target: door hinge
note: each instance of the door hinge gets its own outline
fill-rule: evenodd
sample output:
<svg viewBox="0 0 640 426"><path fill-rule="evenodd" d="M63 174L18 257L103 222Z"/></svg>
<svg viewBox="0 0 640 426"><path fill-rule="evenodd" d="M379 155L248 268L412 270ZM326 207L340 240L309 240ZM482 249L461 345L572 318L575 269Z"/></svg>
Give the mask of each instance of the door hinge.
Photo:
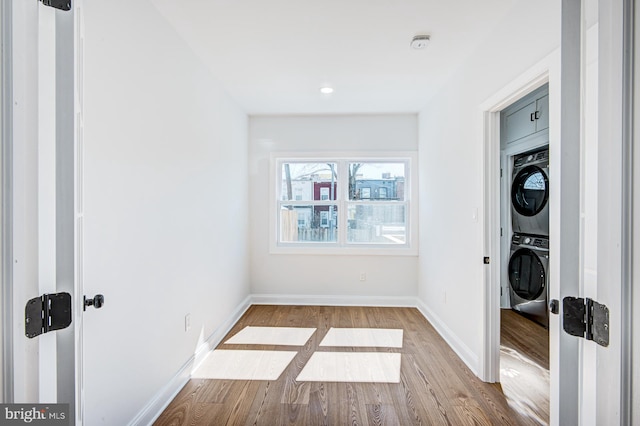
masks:
<svg viewBox="0 0 640 426"><path fill-rule="evenodd" d="M72 322L71 301L71 295L68 293L58 293L54 294L45 294L39 297L34 298L28 301L25 307L25 334L28 338L32 338L48 332L63 329L69 326Z"/></svg>
<svg viewBox="0 0 640 426"><path fill-rule="evenodd" d="M40 0L43 4L43 5L55 8L60 10L67 11L71 10L71 0Z"/></svg>
<svg viewBox="0 0 640 426"><path fill-rule="evenodd" d="M591 340L602 346L607 347L609 344L609 310L607 306L587 298L564 297L563 302L563 327L564 331L571 335L585 338L587 340Z"/></svg>

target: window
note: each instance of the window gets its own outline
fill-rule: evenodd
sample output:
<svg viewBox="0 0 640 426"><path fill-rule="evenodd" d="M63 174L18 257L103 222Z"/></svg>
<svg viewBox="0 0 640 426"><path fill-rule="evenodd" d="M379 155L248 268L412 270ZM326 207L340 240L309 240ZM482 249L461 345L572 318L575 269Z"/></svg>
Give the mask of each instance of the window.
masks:
<svg viewBox="0 0 640 426"><path fill-rule="evenodd" d="M327 211L321 211L320 214L320 226L324 228L330 227L329 226L329 212Z"/></svg>
<svg viewBox="0 0 640 426"><path fill-rule="evenodd" d="M393 250L406 249L407 254L417 254L417 248L410 243L416 240L410 221L417 213L411 210L411 176L416 174L411 168L413 155L377 158L359 157L346 158L327 156L272 158L277 178L275 199L277 216L275 231L271 247L276 252L297 253L301 250L313 250L317 252L338 253L346 251L368 253L372 250L389 249Z"/></svg>

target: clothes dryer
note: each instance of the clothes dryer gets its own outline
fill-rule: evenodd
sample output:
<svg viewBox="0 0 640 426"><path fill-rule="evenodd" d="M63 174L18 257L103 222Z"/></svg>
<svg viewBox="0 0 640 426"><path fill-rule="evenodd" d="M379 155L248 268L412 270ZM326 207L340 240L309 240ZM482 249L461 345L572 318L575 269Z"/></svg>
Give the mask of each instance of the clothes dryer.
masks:
<svg viewBox="0 0 640 426"><path fill-rule="evenodd" d="M548 171L549 167L549 150L546 148L539 151L523 154L514 158L513 176L511 190L511 198L512 228L514 233L519 233L543 236L549 236L549 209L548 205L549 189Z"/></svg>
<svg viewBox="0 0 640 426"><path fill-rule="evenodd" d="M508 268L508 274L510 286L511 308L525 314L535 321L548 327L548 276L549 254L549 238L519 234L514 234L512 238L511 253Z"/></svg>

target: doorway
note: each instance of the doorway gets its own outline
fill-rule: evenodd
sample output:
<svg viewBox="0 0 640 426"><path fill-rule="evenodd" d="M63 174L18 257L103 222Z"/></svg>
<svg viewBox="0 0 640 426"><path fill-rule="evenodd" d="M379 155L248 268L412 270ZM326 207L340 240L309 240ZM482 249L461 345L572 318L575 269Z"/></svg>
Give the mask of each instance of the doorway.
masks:
<svg viewBox="0 0 640 426"><path fill-rule="evenodd" d="M506 220L509 216L510 201L501 204L502 194L510 194L514 156L527 150L505 152L500 146L500 112L545 85L549 84L549 121L548 136L527 147L529 151L549 145L549 158L561 158L560 141L561 55L558 49L536 64L480 106L484 112L485 168L485 215L484 242L485 253L492 254L489 265L485 268L485 327L483 377L485 381L500 382L501 307L508 307L508 287L501 287L501 283L508 283L507 270L512 244L511 225ZM575 388L573 392L561 393L558 389L561 372L558 368L559 358L565 356L577 360L577 345L563 353L559 352L558 345L562 337L556 319L551 316L546 340L543 333L542 341L549 341L549 381L550 385L549 422L554 423L553 418L559 418L557 400L564 395L578 395L578 380L564 379L569 387ZM549 253L559 253L558 234L560 215L560 192L557 187L551 187L548 195L549 215ZM561 271L557 261L549 265L548 299L559 298L558 278ZM549 162L549 175L560 179L560 161ZM572 185L578 186L580 180L576 178ZM567 405L577 407L577 400ZM575 170L579 170L579 160Z"/></svg>
<svg viewBox="0 0 640 426"><path fill-rule="evenodd" d="M500 112L500 157L501 161L500 222L501 233L500 250L501 277L500 282L500 382L505 396L517 410L539 424L548 424L550 415L549 332L548 294L549 280L549 265L553 262L549 247L549 192L554 183L549 171L549 84L544 84L508 106Z"/></svg>
<svg viewBox="0 0 640 426"><path fill-rule="evenodd" d="M562 331L561 316L551 315L549 330L550 342L551 424L578 424L579 418L592 419L597 423L618 424L621 419L621 410L627 412L621 380L628 376L628 368L620 363L627 337L620 334L622 320L627 313L621 304L622 260L621 248L625 228L621 222L622 188L621 170L625 170L622 152L625 141L622 134L620 118L626 110L622 101L630 86L624 86L623 62L628 53L624 49L624 6L632 3L625 0L611 2L563 0L562 5L562 30L561 51L547 69L550 88L550 157L556 159L551 164L551 174L559 178L550 195L550 231L551 249L558 257L551 267L550 300L560 304L568 296L591 298L609 307L609 325L613 338L607 347L571 336ZM530 87L536 76L532 71L481 106L485 112L485 190L485 250L495 257L500 247L499 222L491 213L497 210L497 194L500 188L498 174L490 169L499 162L496 111L509 103L500 103L523 87ZM485 371L487 379L498 380L497 349L500 329L497 317L500 259L492 262L486 270L486 302ZM591 5L594 12L596 33L588 34L592 27L586 28L585 10L589 11ZM590 95L595 119L587 120L585 112ZM593 64L589 58L589 49L595 49L596 55ZM596 138L590 152L588 137ZM585 242L596 238L597 246ZM589 78L589 66L596 72ZM596 265L597 269L589 270L589 265ZM596 130L589 129L590 124L596 125Z"/></svg>

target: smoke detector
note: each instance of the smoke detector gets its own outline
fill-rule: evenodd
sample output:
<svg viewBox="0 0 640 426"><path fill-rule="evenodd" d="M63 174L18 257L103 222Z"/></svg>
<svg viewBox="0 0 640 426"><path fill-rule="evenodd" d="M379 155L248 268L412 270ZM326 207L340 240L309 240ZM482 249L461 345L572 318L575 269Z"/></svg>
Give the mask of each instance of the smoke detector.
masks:
<svg viewBox="0 0 640 426"><path fill-rule="evenodd" d="M410 45L413 49L420 50L426 48L430 41L430 36L428 35L417 35L413 37L413 38Z"/></svg>

